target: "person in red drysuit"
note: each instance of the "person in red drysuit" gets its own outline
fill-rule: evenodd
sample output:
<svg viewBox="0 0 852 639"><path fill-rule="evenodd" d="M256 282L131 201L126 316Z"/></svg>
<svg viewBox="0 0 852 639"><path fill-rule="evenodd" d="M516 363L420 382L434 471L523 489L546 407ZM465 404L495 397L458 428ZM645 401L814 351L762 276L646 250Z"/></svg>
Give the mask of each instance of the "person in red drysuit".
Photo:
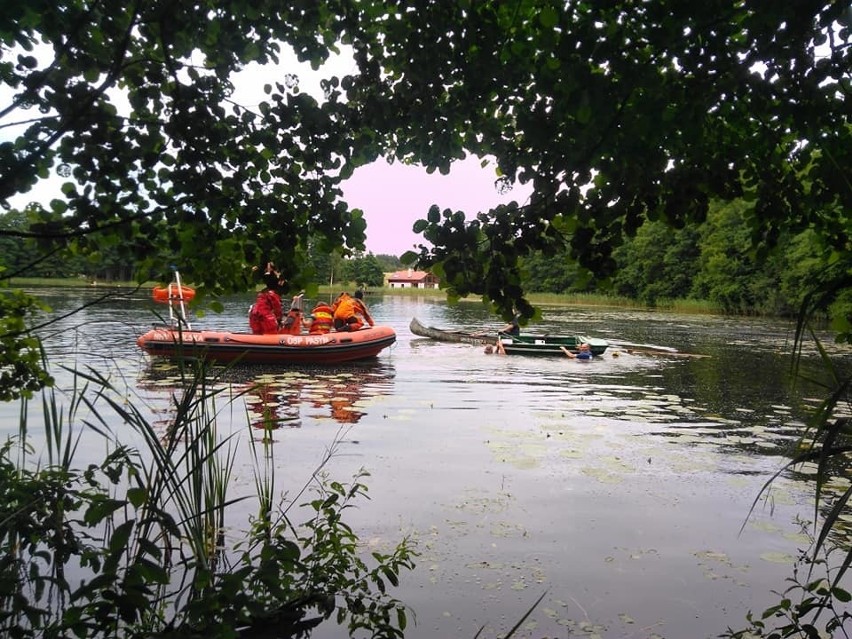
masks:
<svg viewBox="0 0 852 639"><path fill-rule="evenodd" d="M269 263L263 277L265 288L258 293L255 303L251 306L249 314L249 322L252 333L261 334L278 333L283 316L283 310L279 292L285 282Z"/></svg>

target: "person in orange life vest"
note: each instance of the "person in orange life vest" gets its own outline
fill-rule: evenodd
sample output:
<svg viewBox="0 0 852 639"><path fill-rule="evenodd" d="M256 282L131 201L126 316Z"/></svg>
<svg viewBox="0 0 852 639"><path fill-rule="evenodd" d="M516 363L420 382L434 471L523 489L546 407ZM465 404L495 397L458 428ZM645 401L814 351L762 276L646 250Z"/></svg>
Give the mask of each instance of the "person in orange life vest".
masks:
<svg viewBox="0 0 852 639"><path fill-rule="evenodd" d="M333 326L333 310L331 306L322 302L317 303L312 312L312 321L309 330L309 334L324 334L330 332Z"/></svg>
<svg viewBox="0 0 852 639"><path fill-rule="evenodd" d="M268 270L262 277L266 287L258 293L256 300L249 311L249 322L252 333L259 334L277 333L283 316L283 311L279 291L283 287L284 281L275 270ZM267 268L271 268L271 262Z"/></svg>
<svg viewBox="0 0 852 639"><path fill-rule="evenodd" d="M363 291L357 290L353 297L344 292L337 299L332 307L334 311L333 318L335 331L356 331L364 327L365 322L373 327L374 322L363 300Z"/></svg>

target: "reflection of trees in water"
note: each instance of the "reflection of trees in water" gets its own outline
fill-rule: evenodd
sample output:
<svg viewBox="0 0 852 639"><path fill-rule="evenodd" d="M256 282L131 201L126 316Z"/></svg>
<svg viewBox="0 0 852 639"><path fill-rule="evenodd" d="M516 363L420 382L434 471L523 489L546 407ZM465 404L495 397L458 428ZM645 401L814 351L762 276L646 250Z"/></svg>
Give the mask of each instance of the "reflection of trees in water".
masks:
<svg viewBox="0 0 852 639"><path fill-rule="evenodd" d="M243 397L252 428L268 432L283 428L300 428L304 417L320 420L329 419L339 423L352 424L359 422L366 413L358 408L364 401L388 393L393 372L386 365L375 362L363 362L335 368L277 368L252 366L210 369L210 376L215 386L230 391L225 395L230 398ZM158 395L167 393L170 399L188 383L179 366L172 363L158 362L148 367L139 380L139 386ZM170 401L168 406L157 405L151 408L157 416L157 423L166 429L173 418L175 402Z"/></svg>
<svg viewBox="0 0 852 639"><path fill-rule="evenodd" d="M751 403L758 408L732 407L724 417L696 402L677 400L668 405L637 396L640 403L644 401L654 408L654 415L645 415L647 422L657 422L647 434L682 447L687 446L697 451L704 449L723 454L726 463L715 468L732 475L757 475L770 479L776 471L778 475L756 495L755 507L765 504L772 508L777 500L788 501L790 490L804 496L816 486L820 461L824 465L819 487L819 502L815 512L817 521L834 521L826 536L826 553L845 552L852 546L852 516L846 506L852 490L852 474L848 470L848 451L852 449L852 436L843 432L833 444L840 456L827 455L821 461L818 447L812 451L810 435L814 416L820 408L820 401L802 395L800 384L798 396L792 392L782 397L792 405L777 404L761 405L756 401ZM801 539L803 553L815 542L814 523L810 518L796 522L802 526ZM759 458L771 459L770 465L752 463ZM633 420L640 411L635 407L626 416Z"/></svg>

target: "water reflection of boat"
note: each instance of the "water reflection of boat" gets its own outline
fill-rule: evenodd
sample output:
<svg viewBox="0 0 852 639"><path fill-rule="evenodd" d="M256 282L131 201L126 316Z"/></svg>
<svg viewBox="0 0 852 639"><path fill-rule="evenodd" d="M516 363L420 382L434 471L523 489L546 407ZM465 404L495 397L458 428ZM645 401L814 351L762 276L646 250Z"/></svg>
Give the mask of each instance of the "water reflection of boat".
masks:
<svg viewBox="0 0 852 639"><path fill-rule="evenodd" d="M302 426L302 409L308 406L308 414L315 419L330 418L339 423L357 423L366 414L356 406L367 394L364 380L357 373L348 375L340 373L318 380L314 373L307 375L291 375L283 376L263 375L247 385L243 391L247 407L251 414L252 427L268 431L283 428L297 428ZM310 409L319 409L318 413Z"/></svg>
<svg viewBox="0 0 852 639"><path fill-rule="evenodd" d="M137 339L137 345L150 355L171 358L196 358L223 363L238 362L249 364L334 364L373 358L396 341L395 331L389 326L376 326L352 332L334 332L317 335L253 334L236 332L205 330L183 330L165 326L151 329Z"/></svg>
<svg viewBox="0 0 852 639"><path fill-rule="evenodd" d="M563 348L576 353L581 343L588 343L593 355L601 355L607 350L609 343L605 340L582 335L560 336L525 334L518 336L513 336L506 334L500 334L501 340L504 349L507 354L551 355L565 356ZM409 327L413 334L441 341L477 344L495 343L497 337L496 333L490 336L483 336L477 333L470 333L440 329L422 325L417 318L413 318Z"/></svg>
<svg viewBox="0 0 852 639"><path fill-rule="evenodd" d="M283 370L275 367L253 366L235 366L216 370L215 387L230 387L229 397L241 397L245 403L248 417L253 428L267 432L280 429L301 427L306 418L317 421L330 420L344 424L357 424L365 415L364 404L374 397L387 393L393 376L390 369L379 360L348 364L343 367L313 367L297 366ZM188 381L179 364L160 359L149 365L138 385L154 393L166 391L170 397Z"/></svg>

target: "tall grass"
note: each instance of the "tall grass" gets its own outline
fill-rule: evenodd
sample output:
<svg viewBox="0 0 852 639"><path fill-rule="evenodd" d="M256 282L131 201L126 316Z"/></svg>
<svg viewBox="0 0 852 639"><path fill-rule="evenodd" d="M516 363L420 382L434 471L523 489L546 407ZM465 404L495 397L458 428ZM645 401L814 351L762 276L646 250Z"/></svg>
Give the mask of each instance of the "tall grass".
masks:
<svg viewBox="0 0 852 639"><path fill-rule="evenodd" d="M348 485L329 480L321 472L335 452L336 439L316 471L296 493L303 504L276 497L272 442L250 442L255 468L255 494L233 495L232 476L243 432L220 433L221 406L232 401L214 375L200 364L189 369L180 390L172 396L173 417L165 434L156 430L134 402L95 370L77 371L69 400L50 388L43 396L44 454L33 449L28 401L23 400L19 433L0 446L0 635L11 637L230 637L251 636L272 625L278 636L298 636L330 618L350 628L368 628L374 636L401 637L406 623L405 608L387 593L386 583L396 584L401 570L413 568L413 553L405 539L388 555L373 554L370 566L361 555L357 537L340 516L349 505L367 494L362 472ZM76 458L81 442L94 439L108 443L103 461L78 467ZM257 517L241 525L227 522L237 501L246 501L257 509ZM122 442L117 433L132 431L140 443L136 448ZM306 521L295 527L288 517L294 512L305 512ZM225 526L238 540L229 543Z"/></svg>
<svg viewBox="0 0 852 639"><path fill-rule="evenodd" d="M534 305L549 306L573 306L641 310L662 310L687 314L723 314L723 309L717 304L707 300L687 299L659 299L653 306L632 298L603 293L555 293L533 292L526 295L527 299ZM371 287L368 292L374 295L385 295L405 297L424 297L432 299L444 299L447 293L440 289ZM332 294L336 291L345 290L345 287L320 287L321 294ZM472 296L459 301L463 303L477 303L481 301L480 297Z"/></svg>

